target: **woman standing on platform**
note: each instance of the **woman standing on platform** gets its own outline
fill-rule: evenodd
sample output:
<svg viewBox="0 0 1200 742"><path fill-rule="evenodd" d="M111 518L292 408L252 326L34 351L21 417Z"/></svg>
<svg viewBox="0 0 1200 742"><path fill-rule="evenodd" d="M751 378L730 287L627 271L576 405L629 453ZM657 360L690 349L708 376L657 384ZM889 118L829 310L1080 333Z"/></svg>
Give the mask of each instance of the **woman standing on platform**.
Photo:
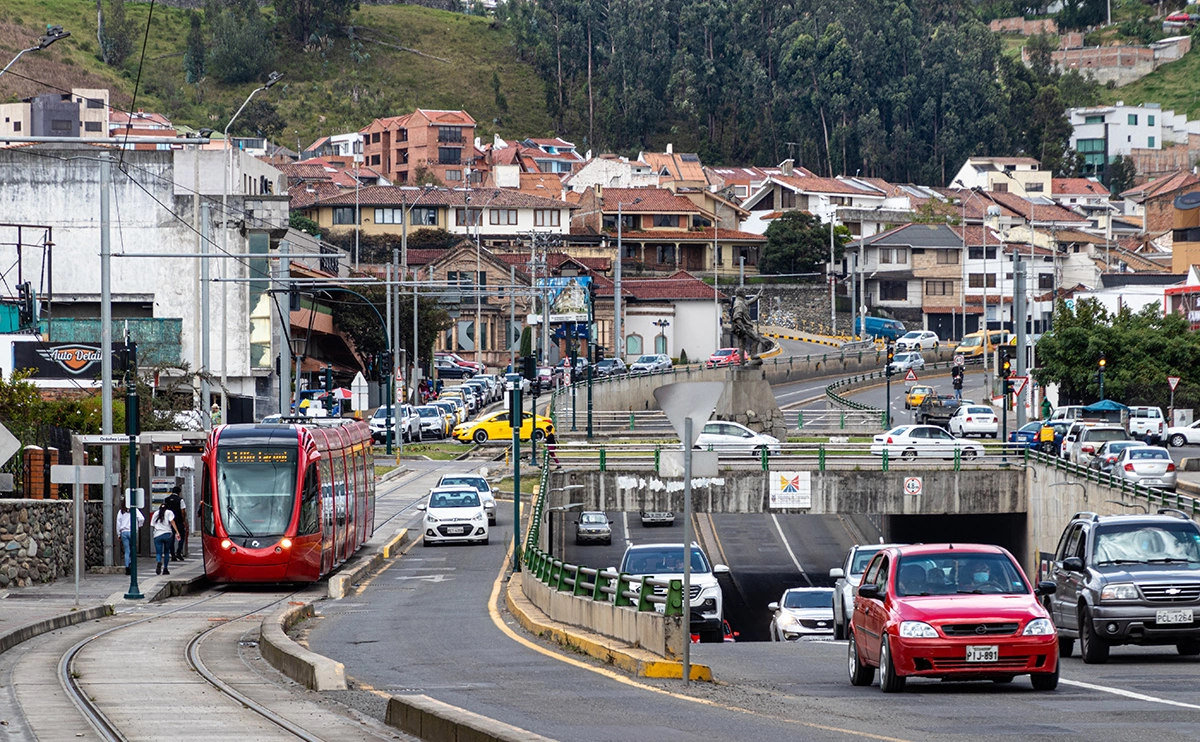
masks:
<svg viewBox="0 0 1200 742"><path fill-rule="evenodd" d="M123 547L125 570L126 575L130 574L131 560L131 525L132 515L124 500L120 507L117 519L117 526L120 539ZM135 509L138 528L144 527L145 517L140 510Z"/></svg>
<svg viewBox="0 0 1200 742"><path fill-rule="evenodd" d="M175 540L180 538L174 518L174 514L167 507L164 500L152 520L153 536L156 553L156 574L162 574L169 575L169 564Z"/></svg>

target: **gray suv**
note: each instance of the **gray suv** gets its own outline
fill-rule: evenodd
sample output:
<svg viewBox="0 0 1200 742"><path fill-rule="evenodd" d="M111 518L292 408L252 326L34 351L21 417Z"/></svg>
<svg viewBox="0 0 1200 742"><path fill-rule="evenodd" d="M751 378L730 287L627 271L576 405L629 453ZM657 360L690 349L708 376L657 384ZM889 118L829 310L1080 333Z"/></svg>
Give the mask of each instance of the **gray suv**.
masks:
<svg viewBox="0 0 1200 742"><path fill-rule="evenodd" d="M862 544L851 547L847 554L842 567L830 569L829 578L834 581L833 605L834 613L834 639L845 639L847 634L846 629L849 625L854 606L854 592L860 584L863 574L871 559L879 550L899 544Z"/></svg>
<svg viewBox="0 0 1200 742"><path fill-rule="evenodd" d="M1047 578L1054 582L1057 590L1045 598L1046 607L1057 626L1061 657L1070 656L1078 638L1083 662L1091 664L1106 663L1111 645L1175 645L1181 656L1200 656L1200 526L1181 511L1161 508L1156 515L1121 515L1101 516L1087 511L1075 514L1061 537Z"/></svg>

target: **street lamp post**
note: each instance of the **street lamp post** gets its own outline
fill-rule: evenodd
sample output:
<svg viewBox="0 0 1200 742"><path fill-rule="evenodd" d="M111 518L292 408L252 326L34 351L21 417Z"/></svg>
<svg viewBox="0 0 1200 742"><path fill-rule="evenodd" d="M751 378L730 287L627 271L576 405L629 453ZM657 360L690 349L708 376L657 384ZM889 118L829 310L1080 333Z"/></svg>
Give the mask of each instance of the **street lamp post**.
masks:
<svg viewBox="0 0 1200 742"><path fill-rule="evenodd" d="M622 277L623 243L623 213L622 208L624 203L618 200L618 221L617 225L618 235L617 258L615 263L614 280L614 313L615 317L614 326L615 358L622 358L625 351L623 335L621 283ZM639 197L628 203L632 206L639 203L643 200Z"/></svg>
<svg viewBox="0 0 1200 742"><path fill-rule="evenodd" d="M46 25L46 33L39 40L38 44L22 50L17 53L0 72L2 76L20 57L29 52L43 50L59 40L69 37L72 34L63 30L61 25Z"/></svg>
<svg viewBox="0 0 1200 742"><path fill-rule="evenodd" d="M558 512L561 513L574 509L584 507L585 503L570 503L565 505L548 508L546 509L547 525L547 551L552 557L554 554L554 513ZM552 489L551 492L567 491L572 490L583 489L585 485L578 484L574 485L568 485Z"/></svg>
<svg viewBox="0 0 1200 742"><path fill-rule="evenodd" d="M419 368L418 361L418 291L416 279L416 274L414 270L413 279L412 346L410 362L412 370L409 379L413 389L413 403L419 404L421 400L417 397ZM413 209L417 206L421 199L434 190L432 185L426 184L421 192L410 206L405 204L406 193L401 188L402 207L404 211L402 222L401 265L403 271L402 275L406 276L408 271L407 235L407 226ZM400 296L397 288L397 301Z"/></svg>
<svg viewBox="0 0 1200 742"><path fill-rule="evenodd" d="M251 92L229 121L223 131L223 144L229 151L225 158L220 220L222 237L221 244L222 252L228 253L228 216L227 201L231 185L230 180L231 176L233 151L229 141L229 131L235 121L256 94L272 87L283 77L280 72L271 72L266 83ZM227 403L228 373L228 301L225 295L225 284L223 281L221 291L222 317L221 336L222 340L221 399L221 421L228 421ZM225 271L225 263L222 261L222 275ZM208 306L203 310L208 313Z"/></svg>

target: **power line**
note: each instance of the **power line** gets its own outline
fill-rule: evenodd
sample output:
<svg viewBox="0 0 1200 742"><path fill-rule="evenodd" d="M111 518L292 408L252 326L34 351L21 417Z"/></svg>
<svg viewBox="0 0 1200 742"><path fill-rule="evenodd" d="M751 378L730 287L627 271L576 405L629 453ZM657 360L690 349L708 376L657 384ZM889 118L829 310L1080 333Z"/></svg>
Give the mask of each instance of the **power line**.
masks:
<svg viewBox="0 0 1200 742"><path fill-rule="evenodd" d="M138 71L135 83L131 107L136 111L136 106L137 98L140 87L140 82L144 66L145 55L148 43L148 39L156 0L151 0L147 20L139 63ZM125 145L127 145L131 128L127 126L125 136ZM123 146L119 163L124 164L124 154L125 150Z"/></svg>

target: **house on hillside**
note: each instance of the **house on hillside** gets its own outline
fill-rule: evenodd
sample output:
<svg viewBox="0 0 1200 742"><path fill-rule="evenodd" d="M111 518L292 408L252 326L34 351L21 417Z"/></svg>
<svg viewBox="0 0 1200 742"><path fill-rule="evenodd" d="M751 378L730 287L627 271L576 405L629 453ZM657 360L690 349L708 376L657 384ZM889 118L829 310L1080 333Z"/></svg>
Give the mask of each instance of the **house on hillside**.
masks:
<svg viewBox="0 0 1200 742"><path fill-rule="evenodd" d="M364 164L380 169L386 178L396 184L415 183L422 173L435 177L441 183L450 187L462 186L470 176L480 183L488 166L474 146L476 122L466 111L417 109L410 114L378 119L362 129Z"/></svg>
<svg viewBox="0 0 1200 742"><path fill-rule="evenodd" d="M1040 162L1034 158L1024 157L970 157L950 180L950 184L965 189L976 189L998 193L1010 193L1024 197L1049 195L1052 190L1052 173L1041 169Z"/></svg>
<svg viewBox="0 0 1200 742"><path fill-rule="evenodd" d="M1187 170L1180 170L1168 175L1145 182L1120 194L1125 203L1125 215L1144 218L1144 232L1148 235L1157 235L1173 229L1175 216L1175 199L1180 196L1200 191L1200 177Z"/></svg>

